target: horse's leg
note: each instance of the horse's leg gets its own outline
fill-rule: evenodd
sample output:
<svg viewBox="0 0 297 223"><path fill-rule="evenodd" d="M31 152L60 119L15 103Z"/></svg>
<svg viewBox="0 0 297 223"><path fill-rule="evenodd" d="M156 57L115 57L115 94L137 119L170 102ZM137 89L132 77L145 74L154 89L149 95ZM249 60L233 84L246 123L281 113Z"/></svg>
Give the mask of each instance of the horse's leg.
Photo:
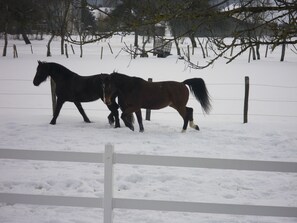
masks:
<svg viewBox="0 0 297 223"><path fill-rule="evenodd" d="M183 125L182 132L186 132L189 120L187 116L188 115L184 116L183 115L184 124Z"/></svg>
<svg viewBox="0 0 297 223"><path fill-rule="evenodd" d="M54 113L54 115L50 123L50 124L54 125L56 124L56 120L64 103L65 101L62 100L58 98L57 101L56 107Z"/></svg>
<svg viewBox="0 0 297 223"><path fill-rule="evenodd" d="M110 125L114 125L113 124L115 121L114 117L112 112L108 115L107 119L108 117L108 121Z"/></svg>
<svg viewBox="0 0 297 223"><path fill-rule="evenodd" d="M193 116L193 108L187 107L186 106L187 112L187 117L190 122L190 127L195 129L198 130L199 130L199 126L194 123Z"/></svg>
<svg viewBox="0 0 297 223"><path fill-rule="evenodd" d="M182 132L185 132L187 128L189 119L188 116L188 111L187 107L183 106L185 107L170 106L172 107L178 111L182 118L183 118L184 122L182 130Z"/></svg>
<svg viewBox="0 0 297 223"><path fill-rule="evenodd" d="M118 104L114 101L111 105L108 105L108 107L111 112L109 116L108 117L109 123L112 125L114 122L115 120L115 128L119 128L120 126L119 116L118 109L119 108Z"/></svg>
<svg viewBox="0 0 297 223"><path fill-rule="evenodd" d="M139 126L139 130L140 132L144 132L144 129L142 121L142 114L140 108L139 110L135 112Z"/></svg>
<svg viewBox="0 0 297 223"><path fill-rule="evenodd" d="M85 112L80 102L74 102L74 103L82 116L83 116L83 118L86 123L90 123L90 121L86 114L85 113Z"/></svg>
<svg viewBox="0 0 297 223"><path fill-rule="evenodd" d="M121 117L125 124L125 126L129 128L133 131L134 131L134 127L132 121L133 123L132 118L132 117L131 113L129 113L123 112L121 116Z"/></svg>

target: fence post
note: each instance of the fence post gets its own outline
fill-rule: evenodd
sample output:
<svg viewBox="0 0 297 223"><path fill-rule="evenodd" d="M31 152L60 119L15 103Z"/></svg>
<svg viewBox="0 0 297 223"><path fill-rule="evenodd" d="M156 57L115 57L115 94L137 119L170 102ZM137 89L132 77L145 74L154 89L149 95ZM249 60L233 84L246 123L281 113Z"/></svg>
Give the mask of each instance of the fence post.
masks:
<svg viewBox="0 0 297 223"><path fill-rule="evenodd" d="M53 116L56 108L57 101L56 96L56 92L55 94L56 90L56 84L52 78L50 78L51 89L52 103Z"/></svg>
<svg viewBox="0 0 297 223"><path fill-rule="evenodd" d="M113 204L112 206L113 200L113 158L114 146L111 144L106 144L105 146L104 159L104 196L103 200L104 218L104 223L112 223L113 219Z"/></svg>
<svg viewBox="0 0 297 223"><path fill-rule="evenodd" d="M145 120L146 120L150 121L151 115L151 110L150 109L146 109L146 116ZM152 82L152 78L148 78L148 82Z"/></svg>
<svg viewBox="0 0 297 223"><path fill-rule="evenodd" d="M249 77L247 76L245 76L245 89L244 104L244 112L243 123L247 123L248 121L248 108L249 92Z"/></svg>
<svg viewBox="0 0 297 223"><path fill-rule="evenodd" d="M65 54L67 58L69 57L68 52L68 47L66 43L65 44Z"/></svg>
<svg viewBox="0 0 297 223"><path fill-rule="evenodd" d="M18 58L18 54L16 45L14 43L13 45L13 58Z"/></svg>
<svg viewBox="0 0 297 223"><path fill-rule="evenodd" d="M101 48L101 51L100 60L104 59L103 58L103 45Z"/></svg>

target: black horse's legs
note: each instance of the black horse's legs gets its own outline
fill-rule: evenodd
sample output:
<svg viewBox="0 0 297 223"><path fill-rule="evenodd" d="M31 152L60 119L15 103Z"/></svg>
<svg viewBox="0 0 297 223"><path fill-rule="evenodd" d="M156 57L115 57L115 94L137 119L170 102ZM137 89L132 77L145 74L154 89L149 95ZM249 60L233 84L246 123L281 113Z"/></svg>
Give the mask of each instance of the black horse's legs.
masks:
<svg viewBox="0 0 297 223"><path fill-rule="evenodd" d="M142 115L141 110L139 110L135 112L139 126L139 130L140 132L144 132L144 129L142 121Z"/></svg>
<svg viewBox="0 0 297 223"><path fill-rule="evenodd" d="M110 125L114 125L113 124L115 121L114 117L112 112L108 115L107 119L108 117L108 121Z"/></svg>
<svg viewBox="0 0 297 223"><path fill-rule="evenodd" d="M56 120L64 103L66 101L63 101L58 98L57 101L56 107L54 113L54 115L50 123L50 124L54 125L56 124Z"/></svg>
<svg viewBox="0 0 297 223"><path fill-rule="evenodd" d="M194 123L193 116L193 108L186 107L187 113L187 118L190 122L190 127L195 129L198 130L199 130L199 126Z"/></svg>
<svg viewBox="0 0 297 223"><path fill-rule="evenodd" d="M119 128L120 126L119 116L118 109L119 107L117 103L113 102L110 106L109 104L108 107L111 112L109 116L108 117L109 123L112 124L115 122L115 128Z"/></svg>
<svg viewBox="0 0 297 223"><path fill-rule="evenodd" d="M90 123L90 121L86 114L85 113L85 112L80 102L74 102L74 103L82 116L83 116L83 118L86 123Z"/></svg>

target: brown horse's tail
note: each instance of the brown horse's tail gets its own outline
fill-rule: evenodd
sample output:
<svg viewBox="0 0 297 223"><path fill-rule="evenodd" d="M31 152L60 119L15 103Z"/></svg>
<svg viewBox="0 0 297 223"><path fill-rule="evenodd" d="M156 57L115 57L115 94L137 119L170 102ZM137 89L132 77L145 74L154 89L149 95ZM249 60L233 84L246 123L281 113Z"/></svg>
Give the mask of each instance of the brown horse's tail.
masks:
<svg viewBox="0 0 297 223"><path fill-rule="evenodd" d="M211 105L210 101L211 101L207 88L203 79L201 78L191 78L193 79L188 79L183 82L184 84L188 85L191 91L195 97L200 103L202 107L204 112L209 113L211 109Z"/></svg>

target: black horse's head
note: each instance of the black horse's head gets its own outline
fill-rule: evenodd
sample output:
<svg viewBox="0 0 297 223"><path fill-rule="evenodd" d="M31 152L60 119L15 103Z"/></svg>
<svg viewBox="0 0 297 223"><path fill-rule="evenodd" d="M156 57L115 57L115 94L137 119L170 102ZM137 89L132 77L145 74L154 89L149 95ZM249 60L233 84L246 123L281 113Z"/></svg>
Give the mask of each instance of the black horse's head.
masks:
<svg viewBox="0 0 297 223"><path fill-rule="evenodd" d="M46 62L44 62L38 61L38 65L35 77L34 78L33 83L35 86L39 86L40 84L41 83L46 80L46 79L49 75L49 70Z"/></svg>
<svg viewBox="0 0 297 223"><path fill-rule="evenodd" d="M110 105L112 102L112 98L116 92L116 87L112 79L111 75L102 74L102 86L103 96L102 98L105 104Z"/></svg>

